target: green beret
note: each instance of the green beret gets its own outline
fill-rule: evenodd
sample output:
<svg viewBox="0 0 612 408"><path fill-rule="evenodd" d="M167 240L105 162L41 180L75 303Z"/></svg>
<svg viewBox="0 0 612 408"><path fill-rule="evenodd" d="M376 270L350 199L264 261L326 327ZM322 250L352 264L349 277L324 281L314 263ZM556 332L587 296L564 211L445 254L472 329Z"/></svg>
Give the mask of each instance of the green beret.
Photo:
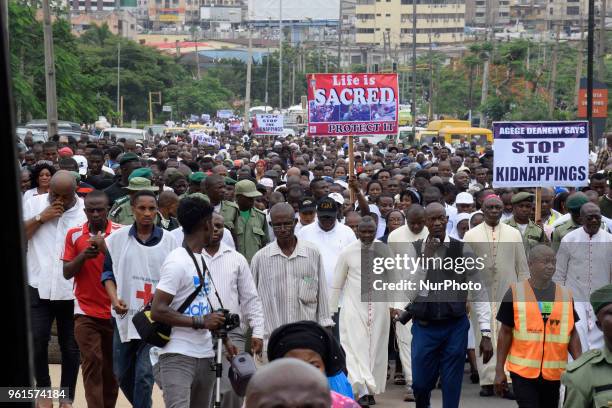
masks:
<svg viewBox="0 0 612 408"><path fill-rule="evenodd" d="M598 289L593 292L590 297L590 302L594 310L596 315L601 309L610 304L612 304L612 284L609 284Z"/></svg>
<svg viewBox="0 0 612 408"><path fill-rule="evenodd" d="M513 195L511 201L512 204L515 204L528 200L532 201L534 196L533 194L526 192L520 192L518 193Z"/></svg>
<svg viewBox="0 0 612 408"><path fill-rule="evenodd" d="M228 185L234 185L238 182L237 181L229 177L225 177L225 184Z"/></svg>
<svg viewBox="0 0 612 408"><path fill-rule="evenodd" d="M143 167L143 168L136 169L132 172L128 178L128 181L136 177L140 177L150 179L152 178L153 174L151 169L147 167Z"/></svg>
<svg viewBox="0 0 612 408"><path fill-rule="evenodd" d="M171 186L179 180L182 179L187 179L185 175L176 169L175 171L171 172L166 175L166 185Z"/></svg>
<svg viewBox="0 0 612 408"><path fill-rule="evenodd" d="M584 193L575 193L568 198L566 203L566 207L571 210L578 210L585 204L590 201L589 200Z"/></svg>
<svg viewBox="0 0 612 408"><path fill-rule="evenodd" d="M197 198L201 199L209 204L210 204L210 200L208 196L202 193L196 192L197 193L193 193L185 195L181 198Z"/></svg>
<svg viewBox="0 0 612 408"><path fill-rule="evenodd" d="M81 175L77 172L71 171L71 172L75 177L77 183L80 183L81 181Z"/></svg>
<svg viewBox="0 0 612 408"><path fill-rule="evenodd" d="M119 160L119 164L122 165L126 163L130 162L141 161L140 160L139 156L134 153L130 152L126 153L124 153Z"/></svg>
<svg viewBox="0 0 612 408"><path fill-rule="evenodd" d="M205 173L201 172L194 172L189 176L189 180L191 183L198 184L200 183L207 177Z"/></svg>

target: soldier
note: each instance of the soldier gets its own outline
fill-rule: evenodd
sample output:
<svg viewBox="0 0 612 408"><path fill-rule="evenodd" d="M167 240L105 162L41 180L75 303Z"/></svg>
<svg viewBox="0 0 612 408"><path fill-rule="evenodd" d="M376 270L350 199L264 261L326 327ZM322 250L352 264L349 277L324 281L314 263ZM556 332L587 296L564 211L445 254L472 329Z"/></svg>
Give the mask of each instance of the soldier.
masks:
<svg viewBox="0 0 612 408"><path fill-rule="evenodd" d="M224 219L224 225L232 234L235 240L234 228L236 219L239 212L238 206L233 202L224 200L226 181L224 176L213 174L204 179L201 183L202 192L204 192L208 197L212 206L214 207L214 211L221 214Z"/></svg>
<svg viewBox="0 0 612 408"><path fill-rule="evenodd" d="M605 344L603 349L597 349L589 350L576 360L568 364L566 373L562 377L561 382L566 388L566 396L563 408L575 408L608 407L612 406L612 285L606 285L591 294L590 301L597 318L597 326L603 331Z"/></svg>
<svg viewBox="0 0 612 408"><path fill-rule="evenodd" d="M535 223L529 218L532 210L534 194L526 192L520 192L513 195L511 201L513 208L513 214L511 218L505 221L505 223L519 230L522 236L526 251L528 251L536 245L549 242L543 229Z"/></svg>
<svg viewBox="0 0 612 408"><path fill-rule="evenodd" d="M256 188L256 184L249 180L241 180L235 184L235 196L239 211L238 217L236 217L235 226L236 248L250 262L255 253L265 246L269 242L268 233L268 226L265 213L259 210L254 207L254 198L262 195Z"/></svg>
<svg viewBox="0 0 612 408"><path fill-rule="evenodd" d="M132 225L134 222L134 217L132 211L131 201L131 196L138 191L147 190L155 192L158 191L158 187L151 185L151 181L149 179L142 177L134 177L129 180L129 184L125 189L129 191L128 195L121 198L115 202L109 214L109 219L114 222L124 225ZM156 216L156 225L158 220Z"/></svg>
<svg viewBox="0 0 612 408"><path fill-rule="evenodd" d="M589 201L588 197L583 192L577 192L570 195L566 202L566 206L568 209L571 216L568 220L562 221L566 216L564 216L557 222L562 222L555 225L552 235L552 246L555 251L557 251L564 236L573 231L581 227L582 223L580 216L580 211L583 205ZM601 229L608 231L606 224L602 219L601 225Z"/></svg>

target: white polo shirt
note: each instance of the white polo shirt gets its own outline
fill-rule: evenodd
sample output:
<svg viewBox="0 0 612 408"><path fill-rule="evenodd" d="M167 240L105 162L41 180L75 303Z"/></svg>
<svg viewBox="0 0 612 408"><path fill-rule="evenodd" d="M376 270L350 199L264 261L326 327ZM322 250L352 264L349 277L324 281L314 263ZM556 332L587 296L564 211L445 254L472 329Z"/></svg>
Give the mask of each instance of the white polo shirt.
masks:
<svg viewBox="0 0 612 408"><path fill-rule="evenodd" d="M28 285L38 289L40 298L52 300L74 300L73 289L73 279L66 280L63 275L63 264L62 260L66 236L69 229L79 226L87 221L85 213L83 200L78 196L75 205L60 216L41 225L32 238L28 241L27 254ZM23 217L25 221L31 219L43 212L50 205L48 193L30 198L24 205Z"/></svg>
<svg viewBox="0 0 612 408"><path fill-rule="evenodd" d="M310 242L316 246L322 256L323 262L328 288L331 288L331 284L334 276L335 267L341 251L351 243L357 240L353 230L347 226L337 221L334 227L331 231L323 231L317 222L304 226L296 235L298 238Z"/></svg>

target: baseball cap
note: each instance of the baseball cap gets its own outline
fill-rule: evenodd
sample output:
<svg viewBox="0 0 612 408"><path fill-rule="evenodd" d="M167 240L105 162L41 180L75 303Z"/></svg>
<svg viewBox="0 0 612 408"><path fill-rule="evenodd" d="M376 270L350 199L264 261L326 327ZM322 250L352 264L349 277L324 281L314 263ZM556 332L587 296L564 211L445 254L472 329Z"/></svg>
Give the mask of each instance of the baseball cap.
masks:
<svg viewBox="0 0 612 408"><path fill-rule="evenodd" d="M328 197L332 198L337 204L342 205L344 204L344 197L340 194L335 192L328 194Z"/></svg>
<svg viewBox="0 0 612 408"><path fill-rule="evenodd" d="M76 155L72 157L77 163L79 168L79 174L81 175L85 175L87 174L88 166L88 162L86 158L84 156L80 155Z"/></svg>
<svg viewBox="0 0 612 408"><path fill-rule="evenodd" d="M311 197L305 197L300 201L299 206L299 212L315 211L316 209L316 205L314 199Z"/></svg>
<svg viewBox="0 0 612 408"><path fill-rule="evenodd" d="M252 198L258 197L262 195L257 189L255 183L249 180L245 179L245 180L238 181L235 185L235 195L241 195Z"/></svg>
<svg viewBox="0 0 612 408"><path fill-rule="evenodd" d="M322 215L332 215L335 217L337 213L338 203L332 198L328 196L320 199L317 205L317 212Z"/></svg>
<svg viewBox="0 0 612 408"><path fill-rule="evenodd" d="M474 204L474 200L472 195L466 192L462 192L457 195L455 200L455 204Z"/></svg>
<svg viewBox="0 0 612 408"><path fill-rule="evenodd" d="M64 147L58 150L58 152L59 156L64 157L72 157L73 155L73 150L68 147Z"/></svg>

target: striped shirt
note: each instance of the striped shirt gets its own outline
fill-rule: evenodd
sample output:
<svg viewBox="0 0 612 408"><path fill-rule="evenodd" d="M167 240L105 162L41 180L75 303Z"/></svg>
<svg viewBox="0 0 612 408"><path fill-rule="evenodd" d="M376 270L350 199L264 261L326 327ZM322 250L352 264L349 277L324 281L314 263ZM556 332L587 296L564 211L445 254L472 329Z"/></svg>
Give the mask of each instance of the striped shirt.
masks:
<svg viewBox="0 0 612 408"><path fill-rule="evenodd" d="M212 288L217 290L224 307L233 313L240 315L241 325L246 328L246 322L253 330L253 337L263 339L264 325L264 316L262 307L252 275L245 257L221 241L218 251L212 256L204 249L202 254L213 280L214 285ZM208 297L214 309L221 307L213 293Z"/></svg>
<svg viewBox="0 0 612 408"><path fill-rule="evenodd" d="M255 254L251 262L251 267L256 286L263 306L265 321L265 333L267 338L273 330L284 324L305 320L315 321L324 327L333 326L329 311L327 289L323 260L319 251L313 244L299 238L292 254L288 257L284 254L278 245L277 241L272 242Z"/></svg>

